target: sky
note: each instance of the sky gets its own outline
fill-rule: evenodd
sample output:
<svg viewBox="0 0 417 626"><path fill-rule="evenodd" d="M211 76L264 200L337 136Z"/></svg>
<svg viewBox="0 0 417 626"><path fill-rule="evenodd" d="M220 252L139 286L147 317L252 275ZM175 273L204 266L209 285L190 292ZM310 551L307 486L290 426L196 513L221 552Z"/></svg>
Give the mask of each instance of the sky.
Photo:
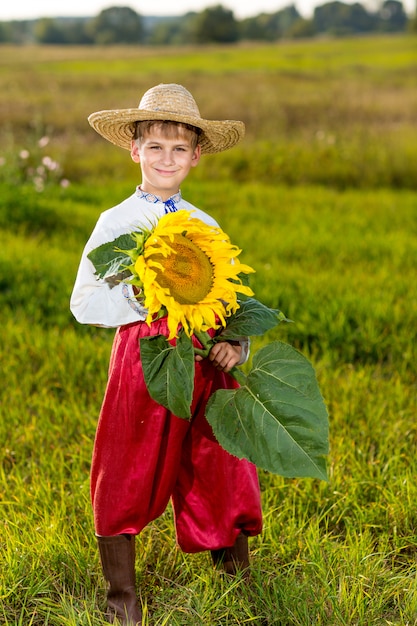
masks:
<svg viewBox="0 0 417 626"><path fill-rule="evenodd" d="M175 0L158 0L150 4L144 0L77 0L72 0L68 3L55 0L16 0L9 2L5 0L0 0L0 21L31 19L42 17L70 16L85 17L96 16L101 10L114 6L127 6L134 10L141 15L181 15L189 11L200 11L207 7L219 4L233 11L236 18L240 19L253 16L263 12L268 13L275 12L293 3L302 16L306 18L311 17L315 6L323 4L330 0ZM357 0L369 9L374 10L382 0ZM407 12L413 13L415 8L415 0L402 0L403 6ZM356 0L342 0L348 3Z"/></svg>

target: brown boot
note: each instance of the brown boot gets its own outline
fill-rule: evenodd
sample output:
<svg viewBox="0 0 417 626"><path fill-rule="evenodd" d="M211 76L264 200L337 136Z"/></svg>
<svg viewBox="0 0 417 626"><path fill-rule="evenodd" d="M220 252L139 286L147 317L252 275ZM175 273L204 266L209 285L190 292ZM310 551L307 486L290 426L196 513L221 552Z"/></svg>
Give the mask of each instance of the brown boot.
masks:
<svg viewBox="0 0 417 626"><path fill-rule="evenodd" d="M130 535L116 535L118 536L97 537L103 573L108 584L107 599L107 617L110 623L116 623L116 617L123 626L140 626L142 622L142 615L138 605L135 590L135 537Z"/></svg>
<svg viewBox="0 0 417 626"><path fill-rule="evenodd" d="M223 569L224 572L231 575L235 575L240 571L245 579L249 577L249 561L248 538L244 533L240 533L237 537L235 542L232 547L215 550L211 550L212 559L215 567Z"/></svg>

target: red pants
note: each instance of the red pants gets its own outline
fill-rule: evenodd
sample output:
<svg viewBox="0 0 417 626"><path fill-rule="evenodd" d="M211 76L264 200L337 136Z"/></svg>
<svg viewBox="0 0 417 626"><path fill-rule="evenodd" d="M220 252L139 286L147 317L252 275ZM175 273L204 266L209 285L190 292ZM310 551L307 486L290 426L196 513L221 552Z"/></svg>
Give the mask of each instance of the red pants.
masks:
<svg viewBox="0 0 417 626"><path fill-rule="evenodd" d="M97 535L137 534L150 522L162 514L172 497L178 545L187 553L232 546L241 530L250 536L261 533L262 520L259 485L255 466L245 460L240 460L226 452L216 441L204 414L207 401L212 392L220 388L233 388L237 386L232 377L215 369L207 359L196 363L195 384L192 408L192 417L190 421L175 416L151 399L144 383L139 351L139 337L167 333L165 319L148 326L143 322L122 327L116 333L109 366L109 379L96 433L91 472L91 493Z"/></svg>

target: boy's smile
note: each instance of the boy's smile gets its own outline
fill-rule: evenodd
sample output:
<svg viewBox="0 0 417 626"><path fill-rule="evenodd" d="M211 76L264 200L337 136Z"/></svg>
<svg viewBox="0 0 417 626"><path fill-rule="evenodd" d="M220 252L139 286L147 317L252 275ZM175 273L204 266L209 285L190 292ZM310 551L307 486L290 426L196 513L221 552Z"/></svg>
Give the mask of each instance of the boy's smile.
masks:
<svg viewBox="0 0 417 626"><path fill-rule="evenodd" d="M145 192L154 194L165 200L179 191L181 184L188 174L191 168L199 163L201 151L200 146L193 148L190 137L179 130L178 137L166 137L159 128L155 125L140 142L132 141L131 156L135 162L140 163L142 175L141 189Z"/></svg>

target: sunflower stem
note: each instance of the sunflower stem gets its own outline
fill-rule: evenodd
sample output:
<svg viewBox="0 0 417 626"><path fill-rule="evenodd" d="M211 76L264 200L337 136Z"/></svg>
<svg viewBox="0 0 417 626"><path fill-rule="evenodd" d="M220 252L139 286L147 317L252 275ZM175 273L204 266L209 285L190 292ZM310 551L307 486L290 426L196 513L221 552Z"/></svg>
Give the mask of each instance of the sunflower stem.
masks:
<svg viewBox="0 0 417 626"><path fill-rule="evenodd" d="M201 349L194 346L194 353L204 358L206 358L208 355L210 351L210 349Z"/></svg>
<svg viewBox="0 0 417 626"><path fill-rule="evenodd" d="M229 372L230 375L241 385L245 385L246 383L246 375L236 366L234 366Z"/></svg>
<svg viewBox="0 0 417 626"><path fill-rule="evenodd" d="M194 331L195 336L202 346L202 348L194 347L194 353L205 358L209 355L211 349L214 344L214 341L206 331Z"/></svg>

